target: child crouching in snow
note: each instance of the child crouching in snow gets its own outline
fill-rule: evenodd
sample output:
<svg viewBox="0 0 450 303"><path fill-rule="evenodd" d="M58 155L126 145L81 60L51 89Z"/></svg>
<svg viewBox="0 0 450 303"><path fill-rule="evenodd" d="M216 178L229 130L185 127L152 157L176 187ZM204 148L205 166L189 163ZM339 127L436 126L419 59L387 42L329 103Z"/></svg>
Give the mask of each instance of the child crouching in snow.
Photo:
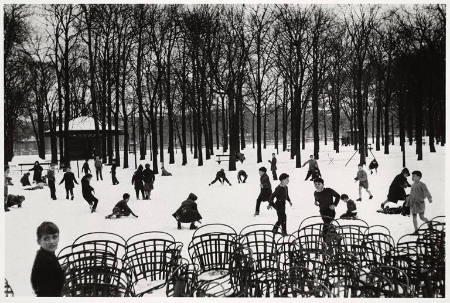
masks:
<svg viewBox="0 0 450 303"><path fill-rule="evenodd" d="M197 229L195 223L197 220L199 223L202 217L198 211L196 202L197 198L196 194L190 193L187 200L183 201L181 205L177 210L177 211L171 215L177 220L177 228L181 230L181 223L190 223L190 230Z"/></svg>
<svg viewBox="0 0 450 303"><path fill-rule="evenodd" d="M127 203L128 203L130 196L127 192L123 196L123 200L119 201L115 206L112 211L112 214L109 215L104 218L109 219L113 217L111 216L116 216L116 218L120 218L122 216L129 216L130 214L137 218L139 217L135 214L133 212L129 207Z"/></svg>
<svg viewBox="0 0 450 303"><path fill-rule="evenodd" d="M410 207L410 212L413 217L413 223L415 231L414 233L417 234L418 230L417 221L417 214L419 214L420 219L425 222L430 221L424 216L425 210L425 203L424 201L426 197L431 204L432 202L432 197L427 187L424 183L420 181L423 174L419 171L413 171L412 174L412 179L414 183L411 185L411 189L410 194L406 200L406 204Z"/></svg>
<svg viewBox="0 0 450 303"><path fill-rule="evenodd" d="M350 199L349 198L347 194L342 194L340 198L343 201L347 204L347 209L346 213L343 214L339 217L342 219L352 219L356 218L357 213L356 210L356 205L354 201Z"/></svg>

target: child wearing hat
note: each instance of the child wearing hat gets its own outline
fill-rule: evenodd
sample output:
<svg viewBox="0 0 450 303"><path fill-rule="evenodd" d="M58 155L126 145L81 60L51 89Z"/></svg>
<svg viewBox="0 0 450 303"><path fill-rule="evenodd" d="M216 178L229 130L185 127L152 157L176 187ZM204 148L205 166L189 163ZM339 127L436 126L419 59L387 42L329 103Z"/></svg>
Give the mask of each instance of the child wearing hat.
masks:
<svg viewBox="0 0 450 303"><path fill-rule="evenodd" d="M282 231L281 235L285 236L287 235L286 224L286 216L285 205L287 200L292 207L292 204L288 193L288 189L287 185L289 182L289 175L283 172L279 177L280 183L275 189L275 190L270 197L268 209L274 207L277 212L277 217L278 217L277 221L274 226L272 231L275 233L277 232L281 225ZM276 197L276 203L273 202Z"/></svg>
<svg viewBox="0 0 450 303"><path fill-rule="evenodd" d="M407 187L411 187L407 180L407 177L410 176L409 170L407 168L403 168L402 172L395 177L390 186L387 198L382 204L381 202L381 209L383 209L386 203L389 202L397 203L399 199L404 201L406 199L406 195L405 188Z"/></svg>
<svg viewBox="0 0 450 303"><path fill-rule="evenodd" d="M260 209L260 205L262 201L269 201L270 198L272 193L270 180L267 174L267 170L264 166L259 169L260 180L260 184L261 190L256 202L256 207L254 216L255 216L259 215Z"/></svg>
<svg viewBox="0 0 450 303"><path fill-rule="evenodd" d="M422 175L421 171L413 171L412 176L413 184L411 185L411 189L410 194L407 199L406 203L410 208L410 212L412 215L414 228L416 234L418 232L417 219L417 214L419 214L420 219L425 222L430 221L424 216L425 210L425 203L424 201L426 197L431 204L432 202L432 197L426 185L421 181Z"/></svg>

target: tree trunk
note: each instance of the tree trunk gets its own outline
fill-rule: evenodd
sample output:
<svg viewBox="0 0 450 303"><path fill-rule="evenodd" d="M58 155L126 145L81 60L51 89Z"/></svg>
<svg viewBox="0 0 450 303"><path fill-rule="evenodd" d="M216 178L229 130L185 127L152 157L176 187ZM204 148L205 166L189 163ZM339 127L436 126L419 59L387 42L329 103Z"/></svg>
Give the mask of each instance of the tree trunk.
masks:
<svg viewBox="0 0 450 303"><path fill-rule="evenodd" d="M216 143L217 149L221 148L220 147L219 134L219 112L218 97L216 100L216 106L215 125Z"/></svg>
<svg viewBox="0 0 450 303"><path fill-rule="evenodd" d="M264 116L263 133L263 148L266 149L267 143L267 106L268 105L264 104Z"/></svg>
<svg viewBox="0 0 450 303"><path fill-rule="evenodd" d="M223 145L223 153L226 153L228 149L228 135L226 127L226 113L224 99L225 99L225 95L223 95L221 99L222 99L222 127Z"/></svg>
<svg viewBox="0 0 450 303"><path fill-rule="evenodd" d="M278 83L276 83L275 95L275 99L274 104L275 102L274 117L275 121L274 122L274 138L275 148L278 154L279 150L278 152L278 108L277 104L278 94Z"/></svg>

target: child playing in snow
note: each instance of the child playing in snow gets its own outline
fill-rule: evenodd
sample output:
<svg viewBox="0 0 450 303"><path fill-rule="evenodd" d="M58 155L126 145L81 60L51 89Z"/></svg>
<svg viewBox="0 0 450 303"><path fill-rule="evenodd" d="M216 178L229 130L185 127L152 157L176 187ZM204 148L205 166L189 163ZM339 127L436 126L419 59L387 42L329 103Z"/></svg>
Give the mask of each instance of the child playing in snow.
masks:
<svg viewBox="0 0 450 303"><path fill-rule="evenodd" d="M388 191L387 199L383 202L381 204L381 209L383 209L386 203L389 202L397 203L399 199L404 201L406 199L406 195L405 188L407 187L411 187L411 186L407 180L407 177L410 176L409 170L407 168L403 168L400 174L397 175L392 182L389 188L389 193Z"/></svg>
<svg viewBox="0 0 450 303"><path fill-rule="evenodd" d="M260 180L260 184L261 190L256 202L256 207L254 216L255 216L259 215L260 209L260 205L262 201L269 201L272 193L270 180L267 174L266 175L267 170L264 166L259 169Z"/></svg>
<svg viewBox="0 0 450 303"><path fill-rule="evenodd" d="M430 221L424 216L425 210L425 203L424 201L426 197L431 204L432 202L432 197L426 185L422 181L421 183L422 173L419 171L413 171L412 176L413 184L411 185L411 189L410 194L407 199L406 203L410 208L410 212L413 217L413 223L416 235L418 231L417 220L417 214L419 214L420 219L425 222Z"/></svg>
<svg viewBox="0 0 450 303"><path fill-rule="evenodd" d="M119 184L119 182L117 178L116 177L116 171L117 165L115 160L112 160L112 164L110 174L111 172L112 181L113 185L115 185Z"/></svg>
<svg viewBox="0 0 450 303"><path fill-rule="evenodd" d="M273 179L273 180L277 180L277 172L276 174L277 168L277 160L275 156L275 153L272 153L272 160L267 161L271 164L271 168Z"/></svg>
<svg viewBox="0 0 450 303"><path fill-rule="evenodd" d="M231 184L228 179L227 180L223 167L221 170L216 173L216 177L210 184L209 182L209 186L213 184L217 181L220 181L222 185L224 182L224 181L228 183L231 187Z"/></svg>
<svg viewBox="0 0 450 303"><path fill-rule="evenodd" d="M313 169L313 172L311 176L311 181L315 181L314 180L322 177L319 169L318 168L314 168L316 169Z"/></svg>
<svg viewBox="0 0 450 303"><path fill-rule="evenodd" d="M181 205L177 210L177 211L171 215L177 220L177 228L181 230L181 223L190 223L190 230L197 229L195 223L197 220L199 223L202 218L198 211L196 202L197 198L196 194L190 193L187 200L183 201Z"/></svg>
<svg viewBox="0 0 450 303"><path fill-rule="evenodd" d="M88 162L89 159L86 159L85 162L82 167L82 171L83 171L85 175L91 172Z"/></svg>
<svg viewBox="0 0 450 303"><path fill-rule="evenodd" d="M69 192L71 195L71 200L75 199L74 198L73 189L75 185L74 184L74 183L78 184L77 180L76 180L74 175L71 171L70 167L68 167L63 177L63 178L59 184L65 183L66 195L66 199L69 199Z"/></svg>
<svg viewBox="0 0 450 303"><path fill-rule="evenodd" d="M94 165L96 172L96 176L98 182L99 179L99 175L100 177L100 179L103 180L102 175L102 167L103 165L101 160L99 156L96 156L95 159Z"/></svg>
<svg viewBox="0 0 450 303"><path fill-rule="evenodd" d="M39 297L58 297L62 295L62 291L65 278L63 269L61 267L55 254L55 252L58 246L59 238L59 229L53 222L43 222L37 229L37 241L41 248L37 252L32 269L31 278L32 287L35 293Z"/></svg>
<svg viewBox="0 0 450 303"><path fill-rule="evenodd" d="M95 212L98 204L98 200L94 195L93 197L93 193L95 193L94 188L90 187L90 182L92 178L92 174L86 174L81 180L82 188L82 192L83 198L87 201L90 206L91 210L91 213Z"/></svg>
<svg viewBox="0 0 450 303"><path fill-rule="evenodd" d="M24 186L30 186L31 184L29 180L30 172L29 174L28 172L24 174L20 180L20 181L23 187Z"/></svg>
<svg viewBox="0 0 450 303"><path fill-rule="evenodd" d="M369 199L370 199L374 198L369 189L368 179L367 178L367 174L363 169L363 165L359 163L358 168L357 176L354 178L355 182L359 181L359 198L355 201L361 201L361 194L362 188L364 188L370 196L369 195Z"/></svg>
<svg viewBox="0 0 450 303"><path fill-rule="evenodd" d="M278 217L277 221L274 226L272 231L276 234L281 224L282 231L281 235L285 236L287 235L286 224L286 216L285 205L287 200L292 207L292 203L289 196L287 184L289 183L289 174L282 173L279 177L280 183L275 189L271 196L270 196L268 209L274 207L277 212L277 217ZM274 203L273 201L276 197L276 202Z"/></svg>
<svg viewBox="0 0 450 303"><path fill-rule="evenodd" d="M374 159L370 162L369 167L371 174L373 174L373 170L374 168L376 173L377 173L378 163L376 159Z"/></svg>
<svg viewBox="0 0 450 303"><path fill-rule="evenodd" d="M313 155L310 155L310 159L305 162L302 166L303 168L307 163L309 166L309 168L306 176L305 181L312 175L315 169L319 170L319 168L316 160L315 160ZM311 181L315 180L313 179L315 178L311 178Z"/></svg>
<svg viewBox="0 0 450 303"><path fill-rule="evenodd" d="M111 214L104 218L109 219L113 217L111 216L116 216L116 218L120 218L122 216L127 216L132 215L136 218L138 218L139 217L135 214L133 212L129 207L128 204L130 196L128 193L124 193L126 194L123 194L123 199L116 204L113 209Z"/></svg>
<svg viewBox="0 0 450 303"><path fill-rule="evenodd" d="M342 219L351 219L356 218L357 212L355 212L356 210L356 205L354 201L350 199L349 198L347 194L342 194L340 198L343 201L347 204L347 209L346 213L343 214L339 217Z"/></svg>
<svg viewBox="0 0 450 303"><path fill-rule="evenodd" d="M248 177L246 172L243 170L239 170L237 177L238 181L238 183L246 183L247 177Z"/></svg>

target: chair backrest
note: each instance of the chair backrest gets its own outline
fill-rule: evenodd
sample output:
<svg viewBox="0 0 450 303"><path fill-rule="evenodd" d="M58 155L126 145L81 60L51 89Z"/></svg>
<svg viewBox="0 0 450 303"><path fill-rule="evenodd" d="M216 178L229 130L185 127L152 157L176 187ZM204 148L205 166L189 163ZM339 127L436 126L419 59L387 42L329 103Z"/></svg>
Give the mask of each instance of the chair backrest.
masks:
<svg viewBox="0 0 450 303"><path fill-rule="evenodd" d="M273 268L277 266L277 245L275 236L271 229L269 225L263 225L256 226L256 225L251 228L247 227L243 229L239 235L239 244L247 248L251 251L251 256L255 265L257 269L260 268ZM259 227L262 229L257 229Z"/></svg>

